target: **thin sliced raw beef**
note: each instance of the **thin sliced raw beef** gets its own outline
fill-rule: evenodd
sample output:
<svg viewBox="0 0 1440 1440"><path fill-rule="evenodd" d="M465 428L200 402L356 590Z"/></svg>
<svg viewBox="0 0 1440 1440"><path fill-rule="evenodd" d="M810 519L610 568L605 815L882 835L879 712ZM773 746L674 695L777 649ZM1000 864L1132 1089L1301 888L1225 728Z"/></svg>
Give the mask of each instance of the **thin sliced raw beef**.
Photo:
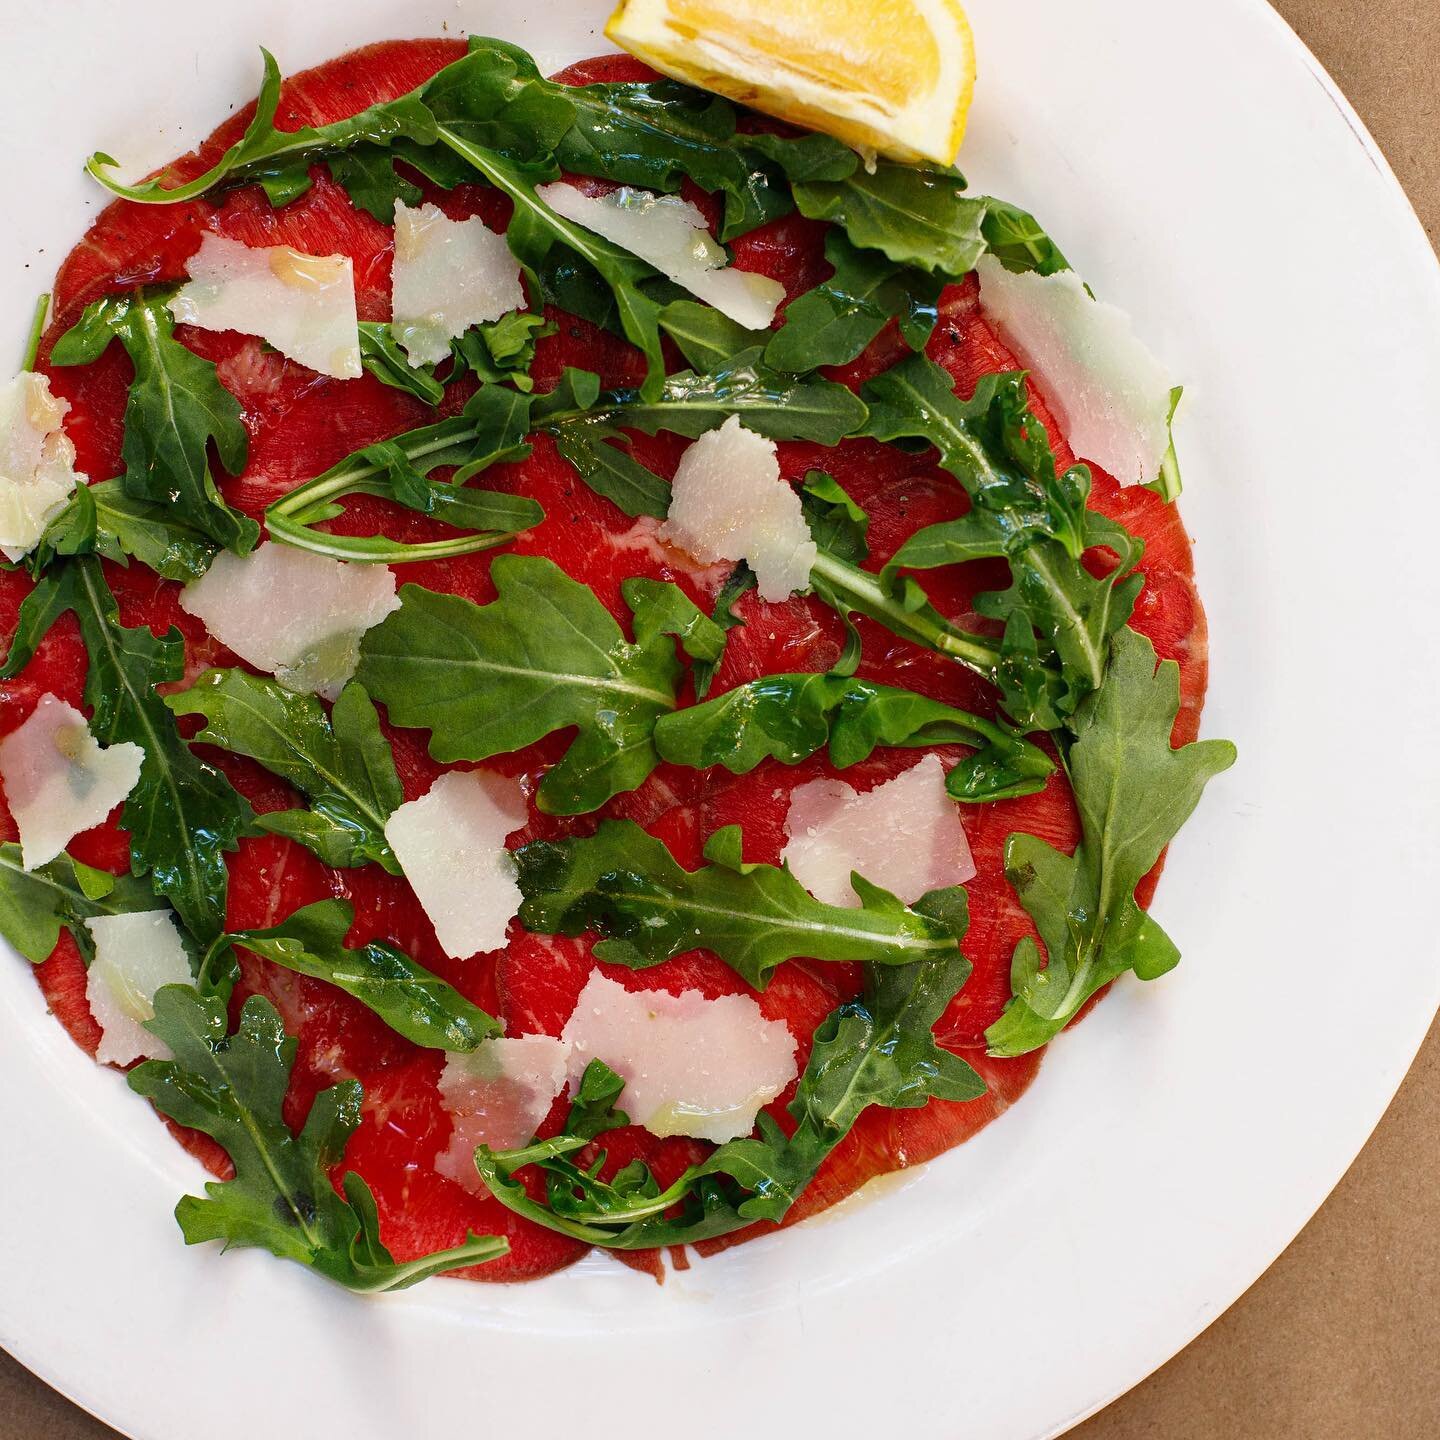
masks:
<svg viewBox="0 0 1440 1440"><path fill-rule="evenodd" d="M436 1086L443 1056L411 1045L344 993L245 955L235 1006L252 993L270 997L299 1043L287 1114L299 1123L319 1089L351 1076L365 1084L364 1115L344 1160L373 1186L385 1241L401 1260L462 1242L468 1230L508 1236L512 1254L470 1273L482 1280L530 1279L571 1263L584 1249L435 1173L451 1132ZM792 1213L792 1222L834 1203L874 1176L923 1161L966 1139L1022 1095L1040 1059L990 1060L982 1036L1008 999L1011 951L1032 929L1001 872L1005 836L1027 830L1066 850L1076 842L1076 815L1058 774L1041 795L963 810L978 875L968 886L973 924L964 946L975 972L936 1028L941 1041L976 1064L991 1092L973 1104L933 1102L921 1111L867 1111ZM458 962L446 957L407 885L373 867L336 873L292 843L270 836L245 840L231 860L230 924L271 925L305 902L341 895L357 907L352 942L388 938L504 1020L509 1033L559 1033L594 965L588 942L529 935L514 921L505 951ZM309 194L276 212L255 188L176 206L110 205L61 267L43 355L92 298L142 283L178 279L206 229L255 245L279 244L353 257L361 319L387 319L392 237L317 166ZM185 343L212 360L243 405L251 452L244 474L220 482L229 501L251 514L357 448L436 418L422 403L369 377L343 383L318 376L241 335L180 331ZM708 609L727 567L699 567L587 488L543 436L528 460L487 471L482 484L535 496L547 518L513 548L551 557L626 622L618 584L628 574L672 580ZM615 798L602 813L636 819L694 867L706 836L722 824L742 823L748 860L778 861L789 790L833 772L822 755L790 769L768 762L744 777L663 767L636 792ZM1146 585L1132 623L1181 666L1184 705L1174 731L1177 744L1195 737L1206 678L1205 621L1193 584L1190 544L1174 506L1097 473L1093 504L1144 537ZM779 460L787 478L823 465L870 511L873 560L878 565L918 526L964 513L964 492L928 458L856 440L834 450L782 443ZM458 40L373 45L288 80L279 111L283 126L329 122L405 92L464 51ZM714 693L770 671L827 669L844 639L835 615L808 599L768 605L744 596ZM85 369L40 367L72 408L65 425L91 481L118 475L129 362L118 345ZM994 699L974 676L863 621L865 675L983 713ZM929 352L967 394L981 374L1015 364L982 317L973 279L946 291ZM788 963L760 999L765 1015L789 1023L803 1063L814 1027L860 986L855 968ZM184 633L190 673L236 660L177 607L177 588L142 569L107 567L125 623ZM825 277L822 225L790 216L734 242L735 264L780 279L792 297ZM597 370L607 385L636 382L644 369L637 351L585 322L555 311L556 333L541 341L533 373L544 390L567 364ZM45 690L79 705L84 663L77 630L65 617L20 677L0 691L0 735L20 724ZM93 1054L99 1033L85 1000L83 963L68 936L36 973L50 1006L81 1047ZM744 986L716 957L696 952L637 975L603 966L621 984L724 995ZM707 1150L699 1141L660 1140L633 1126L604 1138L612 1166L643 1157L665 1182ZM488 554L406 567L403 579L484 602L493 598ZM969 566L924 577L939 609L971 626L973 595L1005 582L997 566ZM439 533L426 518L363 499L339 526L416 540ZM245 760L211 755L261 812L298 803L287 787ZM443 768L427 756L424 735L389 730L407 797L421 794ZM509 203L480 185L426 193L449 214L504 225ZM126 838L114 818L75 842L76 856L118 872L127 864ZM172 170L176 179L200 174L246 126L248 107ZM565 82L648 78L650 71L627 57L606 57L561 72ZM893 326L837 377L858 384L902 355ZM533 779L564 750L564 734L490 763ZM672 474L685 442L664 436L635 438L636 455L662 475ZM880 751L844 778L867 787L914 762L913 753ZM0 633L11 634L28 579L0 572ZM564 820L535 813L521 839L589 832L598 817ZM226 1157L204 1137L182 1137L218 1175ZM1065 463L1071 460L1037 390L1033 397ZM469 381L447 394L444 413L464 403ZM557 1100L542 1133L563 1125L564 1099ZM657 1255L624 1259L658 1274ZM687 188L713 221L715 202Z"/></svg>

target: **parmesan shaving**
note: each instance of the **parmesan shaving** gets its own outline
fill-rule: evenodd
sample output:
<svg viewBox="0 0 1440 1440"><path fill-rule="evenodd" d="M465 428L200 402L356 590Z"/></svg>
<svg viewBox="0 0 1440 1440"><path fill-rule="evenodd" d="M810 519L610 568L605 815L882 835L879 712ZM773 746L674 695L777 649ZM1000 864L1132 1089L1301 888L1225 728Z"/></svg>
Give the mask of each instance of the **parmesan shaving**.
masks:
<svg viewBox="0 0 1440 1440"><path fill-rule="evenodd" d="M709 235L704 216L694 205L677 197L623 187L599 197L586 195L570 184L560 181L539 187L536 193L555 213L599 235L649 263L667 277L742 326L758 330L768 328L786 294L779 281L730 267L725 249Z"/></svg>
<svg viewBox="0 0 1440 1440"><path fill-rule="evenodd" d="M58 857L75 836L101 823L115 806L125 799L138 781L145 753L140 745L123 741L103 749L92 735L85 717L71 705L48 693L42 696L28 719L0 743L0 772L11 814L18 826L23 868L31 871Z"/></svg>
<svg viewBox="0 0 1440 1440"><path fill-rule="evenodd" d="M899 775L863 794L839 780L815 780L794 789L784 827L789 838L781 856L800 883L816 898L831 905L855 907L861 902L851 886L852 871L909 904L932 890L965 883L977 873L957 805L945 791L945 772L939 756L932 754Z"/></svg>
<svg viewBox="0 0 1440 1440"><path fill-rule="evenodd" d="M285 356L320 373L337 378L356 378L362 373L352 260L346 255L316 256L285 246L254 248L209 232L188 264L189 280L168 303L176 321L212 331L232 331L262 337Z"/></svg>
<svg viewBox="0 0 1440 1440"><path fill-rule="evenodd" d="M449 772L439 777L426 795L397 807L384 828L386 837L447 954L458 959L503 947L509 921L517 914L522 900L513 859L505 846L506 837L524 826L528 814L524 794L518 781L480 770Z"/></svg>
<svg viewBox="0 0 1440 1440"><path fill-rule="evenodd" d="M262 544L244 558L222 551L202 578L187 585L180 595L180 608L200 619L214 637L251 665L274 674L279 683L296 692L312 691L333 700L356 670L362 635L399 606L394 575L385 565L346 562L274 542Z"/></svg>
<svg viewBox="0 0 1440 1440"><path fill-rule="evenodd" d="M755 574L760 598L776 603L807 587L818 550L806 523L798 494L781 479L775 443L746 429L733 414L717 429L702 435L685 450L674 477L668 516L659 533L662 540L676 545L704 564L720 560L746 561Z"/></svg>
<svg viewBox="0 0 1440 1440"><path fill-rule="evenodd" d="M582 991L561 1038L572 1047L569 1064L572 1083L577 1083L591 1060L601 1059L627 1082L617 1104L633 1122L662 1137L683 1135L719 1143L751 1133L760 1108L777 1097L796 1076L795 1041L785 1022L768 1020L750 995L735 994L708 998L694 989L675 995L660 990L631 990L595 971Z"/></svg>

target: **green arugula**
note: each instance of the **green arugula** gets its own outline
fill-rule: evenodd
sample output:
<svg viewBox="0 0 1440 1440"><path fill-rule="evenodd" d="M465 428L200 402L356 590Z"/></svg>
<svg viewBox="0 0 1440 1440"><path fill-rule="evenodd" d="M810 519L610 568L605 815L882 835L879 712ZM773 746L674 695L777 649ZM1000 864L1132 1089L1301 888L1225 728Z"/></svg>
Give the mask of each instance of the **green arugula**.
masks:
<svg viewBox="0 0 1440 1440"><path fill-rule="evenodd" d="M741 597L756 586L756 577L744 561L736 565L717 594L712 610L711 618L724 640L731 630L742 627L746 622L735 612L735 607ZM720 652L713 660L696 659L692 667L692 685L696 700L703 700L708 693L723 659L724 651L723 642Z"/></svg>
<svg viewBox="0 0 1440 1440"><path fill-rule="evenodd" d="M391 564L445 558L497 547L544 520L544 509L530 497L467 487L463 482L495 463L524 458L531 449L526 442L532 399L505 386L483 385L469 400L460 415L403 434L355 452L268 506L265 517L270 536L290 545L342 559ZM453 539L404 543L379 534L363 537L330 534L315 527L343 513L342 499L359 494L378 496L468 533ZM428 480L429 471L445 466L457 467L449 483Z"/></svg>
<svg viewBox="0 0 1440 1440"><path fill-rule="evenodd" d="M205 574L218 548L213 540L178 517L174 509L167 504L136 499L127 493L121 478L79 486L63 510L50 521L40 543L30 558L30 570L37 575L49 567L55 557L95 554L124 566L132 557L166 579L188 582Z"/></svg>
<svg viewBox="0 0 1440 1440"><path fill-rule="evenodd" d="M667 377L657 395L624 389L601 392L599 378L588 371L566 370L555 390L537 398L530 418L534 427L551 433L562 456L573 464L586 484L630 515L665 516L670 500L670 485L631 457L623 448L626 428L653 435L663 430L693 439L737 414L748 429L775 440L811 440L831 447L866 423L866 407L852 392L817 375L800 379L773 371L762 362L759 350L751 348L730 356L704 375L685 369Z"/></svg>
<svg viewBox="0 0 1440 1440"><path fill-rule="evenodd" d="M630 821L605 820L594 836L528 843L514 852L524 902L519 915L533 933L573 936L596 930L605 937L594 947L596 958L640 970L702 947L715 953L756 989L764 989L775 968L789 958L901 965L954 950L958 937L945 921L906 907L892 895L855 876L859 908L834 907L812 898L786 868L742 862L738 825L715 832L704 849L710 864L695 871L684 870L661 842Z"/></svg>
<svg viewBox="0 0 1440 1440"><path fill-rule="evenodd" d="M129 876L118 876L89 867L65 854L31 871L24 870L19 846L11 841L0 844L0 935L31 963L39 964L48 959L57 944L62 926L71 933L87 965L94 958L93 940L84 922L93 918L148 911L158 908L154 893L146 882Z"/></svg>
<svg viewBox="0 0 1440 1440"><path fill-rule="evenodd" d="M342 1196L331 1183L330 1172L341 1163L347 1141L359 1123L362 1092L359 1083L348 1080L321 1092L313 1101L302 1131L295 1134L281 1113L297 1048L271 1004L253 996L244 1005L237 1031L229 1034L222 1002L183 986L166 986L155 995L155 1017L147 1026L168 1046L173 1059L146 1061L128 1074L130 1087L179 1124L208 1134L226 1150L237 1172L231 1181L206 1183L206 1198L185 1196L175 1210L187 1244L218 1240L226 1247L253 1246L305 1265L349 1289L369 1293L403 1289L433 1275L494 1259L509 1251L505 1239L470 1235L463 1245L405 1263L396 1263L381 1242L375 1200L364 1180L352 1170L344 1176Z"/></svg>
<svg viewBox="0 0 1440 1440"><path fill-rule="evenodd" d="M86 162L86 170L112 193L137 203L175 203L198 198L222 183L253 181L262 184L272 204L283 205L305 193L310 188L309 165L366 143L385 145L400 137L431 145L435 138L435 119L415 92L369 108L352 117L330 125L281 131L275 124L282 82L278 66L270 52L262 48L264 75L254 114L245 132L210 169L186 182L166 186L164 173L132 185L122 184L111 173L119 162L99 151ZM372 167L362 170L368 187L376 183ZM393 196L391 214L380 213L381 220L393 220ZM345 169L336 178L344 184Z"/></svg>
<svg viewBox="0 0 1440 1440"><path fill-rule="evenodd" d="M681 667L669 635L677 636L690 655L715 657L724 637L674 586L630 579L621 589L635 617L633 644L590 589L570 579L549 559L508 554L491 566L498 599L486 606L411 585L400 590L401 607L365 635L357 678L388 711L392 724L431 730L430 752L438 761L479 760L521 748L557 730L576 727L579 732L559 763L546 772L536 802L548 813L574 814L596 809L616 793L637 787L659 762L652 739L655 717L675 708Z"/></svg>
<svg viewBox="0 0 1440 1440"><path fill-rule="evenodd" d="M582 1075L580 1084L575 1093L565 1125L565 1134L588 1141L603 1133L630 1125L629 1115L615 1107L626 1082L600 1059L590 1061Z"/></svg>
<svg viewBox="0 0 1440 1440"><path fill-rule="evenodd" d="M1042 790L1055 766L1046 754L1014 728L954 708L914 692L837 674L796 673L765 676L738 686L712 700L660 717L655 726L655 745L664 762L700 769L719 764L734 773L747 773L768 758L793 766L828 745L831 764L841 770L864 760L878 747L930 747L956 743L975 747L975 752L951 768L946 789L956 800L977 803L1021 796Z"/></svg>
<svg viewBox="0 0 1440 1440"><path fill-rule="evenodd" d="M158 639L146 628L128 629L119 623L117 606L97 561L93 557L71 560L45 574L22 604L18 627L0 679L12 679L32 659L36 646L63 612L74 612L90 660L83 699L92 712L90 727L99 743L134 742L145 751L140 776L124 805L120 822L129 833L132 873L149 876L154 890L168 899L191 934L204 944L223 930L228 879L223 852L234 849L254 818L251 808L217 769L200 761L180 737L174 718L155 689L184 677L184 646L178 629Z"/></svg>
<svg viewBox="0 0 1440 1440"><path fill-rule="evenodd" d="M347 900L331 899L303 906L275 927L229 933L227 939L286 969L328 982L363 1003L399 1034L416 1045L453 1052L472 1052L485 1038L502 1034L503 1026L440 978L388 943L376 939L354 948L344 943L354 921L354 908Z"/></svg>
<svg viewBox="0 0 1440 1440"><path fill-rule="evenodd" d="M248 443L239 403L219 381L214 363L203 359L174 338L174 323L162 291L105 296L89 305L75 325L57 340L50 357L53 365L66 366L93 363L114 339L122 343L136 370L125 408L122 456L126 469L120 481L127 497L168 508L176 521L219 546L242 554L254 547L260 533L257 523L224 503L209 469L208 448L212 439L224 468L233 476L243 471Z"/></svg>
<svg viewBox="0 0 1440 1440"><path fill-rule="evenodd" d="M779 371L804 372L823 365L844 365L859 356L892 318L898 319L901 337L912 350L923 351L938 317L937 304L944 281L924 271L889 259L876 250L861 250L849 242L842 231L836 228L826 236L825 255L833 270L831 277L793 300L785 307L783 324L768 341L764 353L765 363Z"/></svg>
<svg viewBox="0 0 1440 1440"><path fill-rule="evenodd" d="M42 341L50 308L51 296L50 292L43 292L37 299L32 311L31 321L22 353L20 368L22 372L33 371L38 360L39 349Z"/></svg>
<svg viewBox="0 0 1440 1440"><path fill-rule="evenodd" d="M975 610L1037 635L1047 656L1054 655L1065 686L1058 707L1066 714L1102 683L1111 638L1127 622L1144 579L1135 569L1143 546L1119 524L1086 507L1092 478L1087 467L1078 464L1058 476L1047 433L1029 408L1023 371L982 377L970 401L957 398L949 374L923 356L915 356L873 380L864 391L871 408L868 432L881 440L916 438L938 446L941 464L963 484L972 508L962 518L929 526L907 539L886 568L881 583L892 588L897 572L996 557L1008 560L1012 587L977 597ZM1105 547L1119 556L1119 564L1104 577L1093 576L1080 558L1091 547Z"/></svg>
<svg viewBox="0 0 1440 1440"><path fill-rule="evenodd" d="M982 230L987 252L995 256L1011 271L1033 271L1041 275L1050 275L1070 268L1069 263L1056 244L1030 213L1011 203L988 196Z"/></svg>
<svg viewBox="0 0 1440 1440"><path fill-rule="evenodd" d="M189 689L164 698L175 715L203 715L207 724L190 740L251 758L301 792L309 801L309 808L271 812L255 817L258 827L299 842L332 867L348 868L374 862L392 874L402 873L383 831L388 818L403 801L401 785L375 709L362 687L353 682L345 687L328 715L317 696L289 691L270 678L235 669L206 670Z"/></svg>
<svg viewBox="0 0 1440 1440"><path fill-rule="evenodd" d="M389 387L399 389L435 407L442 401L447 385L469 372L488 384L508 382L526 394L534 388L530 370L534 362L536 341L556 328L541 313L514 310L494 321L475 326L453 341L450 360L413 367L395 337L391 322L359 322L362 365L377 379ZM443 364L449 366L443 382L437 373Z"/></svg>
<svg viewBox="0 0 1440 1440"><path fill-rule="evenodd" d="M796 207L806 217L831 221L843 229L852 246L879 251L899 265L913 266L930 274L958 278L970 272L987 249L983 229L987 200L964 195L965 181L957 172L921 168L881 159L872 172L858 166L844 178L808 180L793 185Z"/></svg>
<svg viewBox="0 0 1440 1440"><path fill-rule="evenodd" d="M772 332L747 329L712 307L695 300L676 299L665 305L660 313L659 322L663 331L677 346L688 365L700 373L709 373L721 367L740 352L764 347Z"/></svg>
<svg viewBox="0 0 1440 1440"><path fill-rule="evenodd" d="M836 1010L816 1031L807 1065L788 1109L794 1128L788 1136L762 1111L758 1136L728 1142L663 1190L643 1163L633 1162L607 1181L601 1179L606 1157L603 1152L585 1169L569 1158L593 1139L593 1131L583 1127L525 1149L497 1154L482 1146L476 1156L477 1169L492 1194L517 1213L548 1228L606 1248L629 1250L688 1244L734 1232L758 1221L780 1222L832 1152L869 1106L914 1109L936 1099L963 1103L983 1096L985 1085L969 1064L937 1043L932 1028L968 978L970 966L958 949L904 966L866 966L866 995ZM515 1172L537 1164L546 1178L546 1200L534 1200ZM965 919L963 890L936 908L963 935Z"/></svg>
<svg viewBox="0 0 1440 1440"><path fill-rule="evenodd" d="M1160 926L1135 904L1134 891L1196 806L1208 781L1235 762L1235 747L1226 740L1207 740L1172 749L1171 734L1180 704L1178 666L1171 660L1158 665L1151 641L1127 628L1115 636L1106 684L1082 704L1072 723L1076 738L1064 758L1081 820L1082 838L1073 856L1066 856L1035 835L1013 834L1006 843L1006 873L1038 931L1047 956L1042 969L1040 948L1028 937L1017 946L1012 963L1013 1000L985 1034L993 1055L1018 1055L1040 1047L1061 1031L1095 992L1130 969L1148 981L1178 964L1179 954Z"/></svg>

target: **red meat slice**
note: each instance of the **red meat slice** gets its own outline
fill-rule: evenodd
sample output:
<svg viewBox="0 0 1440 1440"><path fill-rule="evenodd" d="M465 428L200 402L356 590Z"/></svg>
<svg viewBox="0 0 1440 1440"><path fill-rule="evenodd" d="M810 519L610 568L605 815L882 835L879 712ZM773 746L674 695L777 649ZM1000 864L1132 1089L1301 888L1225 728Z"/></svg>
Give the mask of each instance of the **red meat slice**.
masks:
<svg viewBox="0 0 1440 1440"><path fill-rule="evenodd" d="M373 1186L386 1242L401 1260L462 1242L467 1230L507 1235L511 1256L471 1273L483 1280L529 1279L571 1263L584 1249L437 1175L432 1163L451 1133L436 1085L443 1058L405 1042L349 996L246 955L234 1006L256 993L274 1001L299 1044L287 1115L298 1124L317 1091L341 1078L358 1077L367 1089L363 1119L344 1160ZM1077 839L1073 803L1058 776L1039 796L967 808L963 816L979 873L970 884L972 978L936 1028L941 1041L974 1063L991 1085L983 1101L866 1113L792 1213L789 1224L846 1196L873 1176L926 1160L973 1134L1024 1093L1040 1057L1001 1061L984 1055L983 1032L1005 1005L1011 951L1032 929L1001 873L1005 836L1023 829L1068 850ZM247 838L231 858L230 925L268 926L309 901L340 895L356 905L352 944L377 936L399 945L519 1033L559 1033L595 963L588 942L529 935L515 922L505 951L455 962L445 955L407 885L375 868L333 873L289 841ZM61 267L44 354L90 299L142 283L178 279L207 229L256 245L281 243L353 257L361 318L387 318L392 236L315 166L311 192L277 213L255 189L177 206L110 205ZM358 447L434 419L432 410L368 377L343 383L317 376L242 336L185 330L182 339L211 360L243 405L251 452L243 475L221 481L228 499L251 514ZM726 567L699 568L587 488L543 436L525 462L492 468L480 483L534 495L547 517L513 548L552 558L627 623L619 585L627 574L671 580L708 607ZM768 763L743 778L663 767L635 793L618 797L602 813L635 819L694 867L705 837L721 824L743 824L747 859L777 861L790 789L831 771L823 755L791 769ZM1132 623L1181 666L1183 702L1175 742L1195 737L1206 678L1205 621L1193 584L1190 544L1174 507L1096 472L1094 504L1144 538L1146 585ZM826 468L870 511L872 555L881 562L917 527L964 513L959 483L922 457L858 440L831 451L800 443L779 447L786 476ZM281 125L324 124L405 92L463 52L458 40L376 44L290 79L282 90ZM769 605L744 596L714 693L771 671L828 668L844 637L835 615L806 599ZM117 346L85 369L43 369L72 408L66 425L92 481L118 474L129 360ZM985 686L962 670L863 621L866 675L984 713L994 708ZM968 394L980 375L1015 363L981 316L974 279L946 290L929 352ZM178 588L137 567L107 567L126 624L184 633L190 672L235 659L177 607ZM859 987L855 967L785 964L759 1004L791 1027L802 1066L816 1025ZM780 279L793 296L824 277L823 227L792 215L734 243L736 264ZM597 370L608 385L637 382L644 368L637 351L583 321L555 312L556 333L540 342L534 373L542 390L569 364ZM80 704L84 660L76 628L67 616L18 679L0 688L0 735L21 722L45 690ZM99 1033L85 1000L83 964L68 937L36 972L51 1007L81 1047L93 1054ZM744 986L716 957L697 952L642 973L600 967L626 986L729 994ZM1005 582L1002 566L975 566L927 574L924 582L942 612L979 629L972 597ZM643 1157L667 1181L707 1149L697 1142L658 1139L632 1127L605 1137L612 1165ZM487 555L407 567L404 579L485 602L494 597ZM369 500L356 502L341 527L426 538L431 521ZM286 787L243 759L212 756L261 812L297 803ZM390 731L407 798L423 792L443 768L428 757L423 734ZM509 205L482 186L427 194L450 213L505 224ZM127 838L112 819L76 842L77 856L118 871L126 864ZM561 72L566 83L647 78L651 72L630 57L604 57ZM176 179L201 173L251 118L247 107L171 170ZM901 356L893 326L837 378L855 385ZM569 743L564 734L491 764L534 779ZM685 442L636 436L635 454L662 475L672 474ZM913 763L912 753L881 751L845 778L868 787ZM28 580L0 572L0 632L11 633ZM521 839L587 832L597 821L533 815ZM202 1136L180 1136L218 1174L226 1157ZM1040 389L1032 396L1068 464ZM658 1275L658 1255L623 1258ZM446 399L447 413L464 401L463 384ZM714 201L686 190L713 219ZM547 1127L564 1122L558 1100Z"/></svg>

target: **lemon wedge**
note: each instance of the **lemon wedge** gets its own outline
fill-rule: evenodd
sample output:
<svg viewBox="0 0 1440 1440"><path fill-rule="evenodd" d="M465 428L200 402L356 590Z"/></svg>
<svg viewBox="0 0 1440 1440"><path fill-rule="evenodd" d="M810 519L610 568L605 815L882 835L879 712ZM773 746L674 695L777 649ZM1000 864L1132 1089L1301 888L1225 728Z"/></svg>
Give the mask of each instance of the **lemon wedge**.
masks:
<svg viewBox="0 0 1440 1440"><path fill-rule="evenodd" d="M862 150L906 161L953 162L963 138L975 77L973 37L966 15L956 0L622 0L605 29L611 41L666 74L805 127L826 132Z"/></svg>

